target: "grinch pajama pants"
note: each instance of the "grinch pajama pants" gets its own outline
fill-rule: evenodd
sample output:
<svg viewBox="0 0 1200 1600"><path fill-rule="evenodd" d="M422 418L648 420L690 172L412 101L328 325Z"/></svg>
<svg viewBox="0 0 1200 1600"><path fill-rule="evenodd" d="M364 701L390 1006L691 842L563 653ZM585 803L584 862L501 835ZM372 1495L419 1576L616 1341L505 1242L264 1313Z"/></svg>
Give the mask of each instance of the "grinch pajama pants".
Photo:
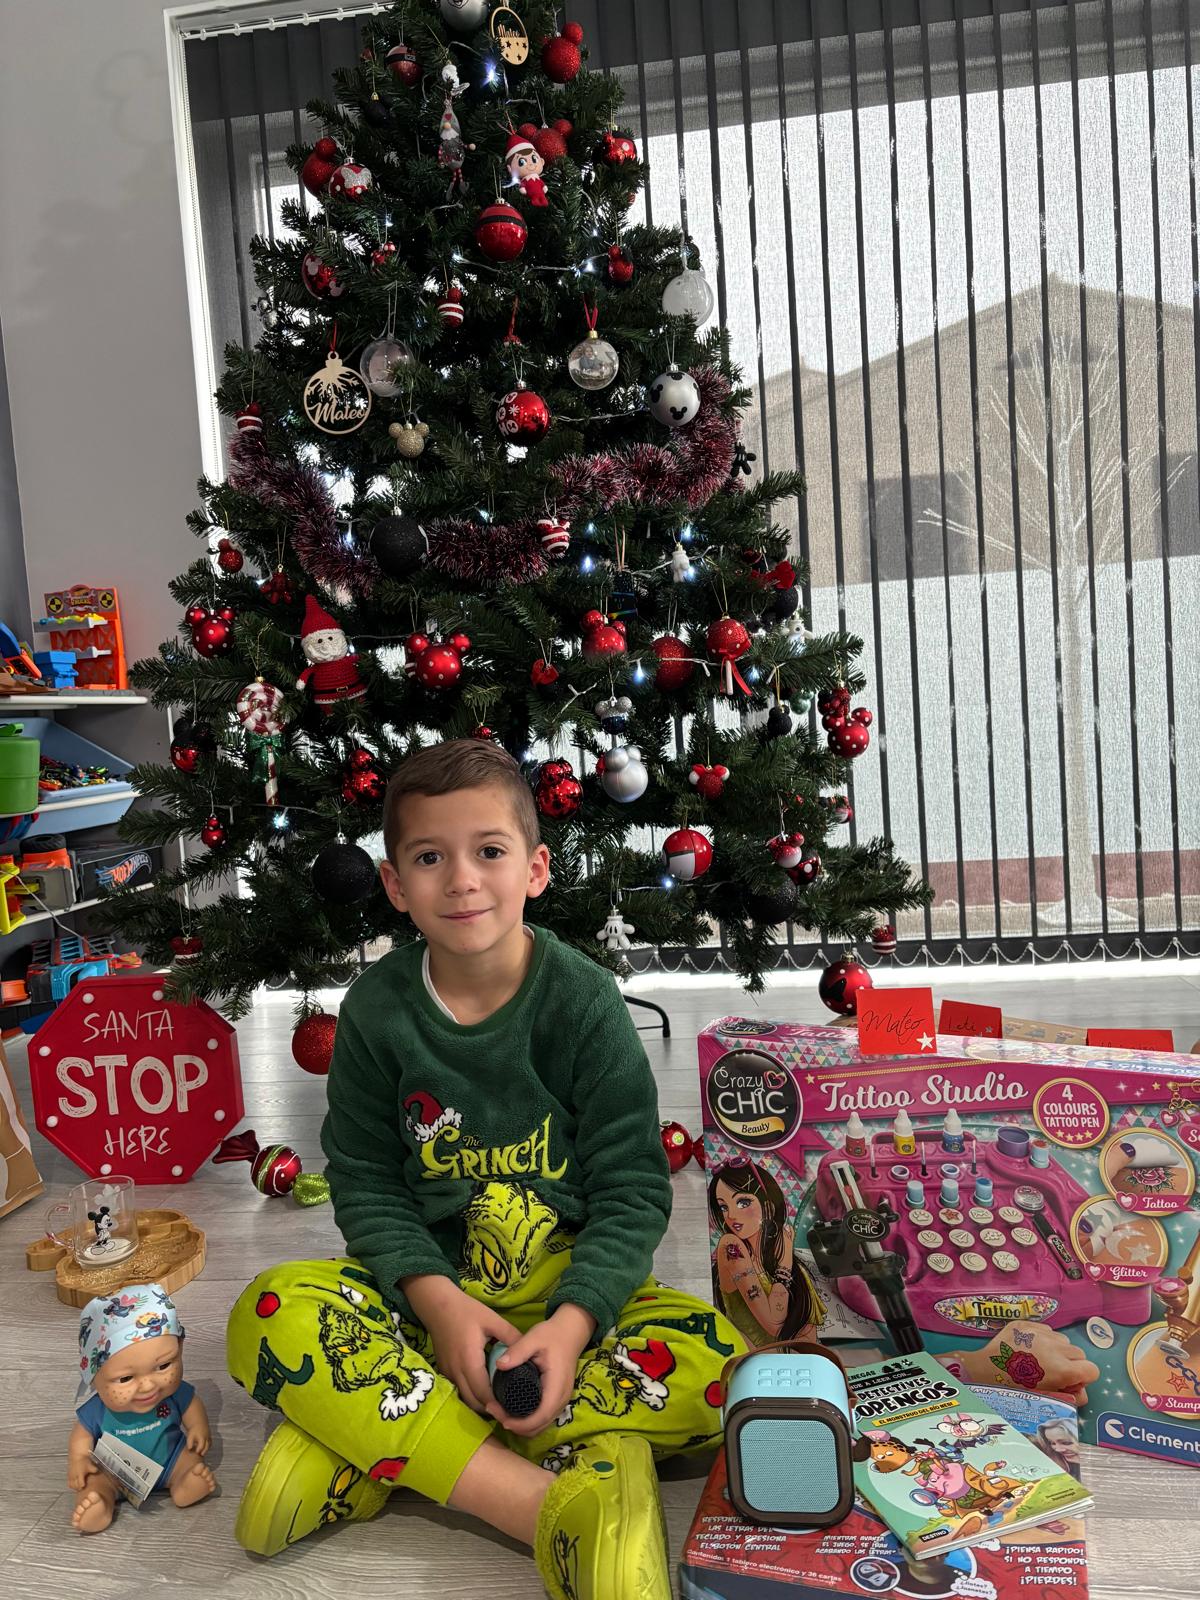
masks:
<svg viewBox="0 0 1200 1600"><path fill-rule="evenodd" d="M615 1327L579 1359L573 1393L559 1418L533 1439L509 1434L465 1405L451 1382L437 1372L428 1333L387 1307L374 1277L351 1258L284 1263L259 1275L238 1298L229 1319L227 1347L229 1371L238 1385L377 1481L407 1487L445 1504L468 1460L490 1434L532 1461L557 1472L590 1438L607 1431L630 1431L646 1436L657 1458L709 1449L718 1445L722 1431L720 1375L726 1361L746 1348L740 1333L710 1305L649 1278L621 1308ZM545 1317L548 1300L571 1258L572 1237L559 1229L555 1210L524 1185L492 1181L479 1187L468 1206L460 1286L525 1332Z"/></svg>

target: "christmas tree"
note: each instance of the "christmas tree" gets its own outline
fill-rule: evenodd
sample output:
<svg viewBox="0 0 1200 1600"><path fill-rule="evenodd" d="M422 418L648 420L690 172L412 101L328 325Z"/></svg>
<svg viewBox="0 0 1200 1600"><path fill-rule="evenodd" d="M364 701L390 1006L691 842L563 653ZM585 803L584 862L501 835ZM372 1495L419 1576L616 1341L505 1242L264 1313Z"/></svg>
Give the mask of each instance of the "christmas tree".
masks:
<svg viewBox="0 0 1200 1600"><path fill-rule="evenodd" d="M288 235L251 244L263 331L253 350L229 346L218 404L233 421L226 480L199 484L203 505L188 520L209 549L172 585L185 625L133 674L156 705L181 709L168 766L138 767L135 785L155 806L128 814L126 836L144 845L189 840L187 859L142 895L115 895L110 917L154 959L174 960L177 992L216 995L236 1017L263 981L311 991L349 978L367 941L412 934L378 888L373 861L385 778L409 750L455 736L495 737L527 766L553 861L551 889L529 912L602 962L620 967L627 945L697 947L723 924L731 963L757 991L783 922L850 945L927 895L886 840L847 844L846 763L869 745L870 711L852 708L860 640L803 630L797 570L771 508L804 492L797 472L757 473L738 437L746 398L722 328L706 329L714 299L690 239L629 220L647 170L619 114L619 84L586 68L583 32L539 0L515 12L480 0L406 0L370 21L360 65L337 76L337 101L308 106L324 136L287 152L309 198L284 204ZM843 995L833 974L830 1002L852 1010L854 973Z"/></svg>

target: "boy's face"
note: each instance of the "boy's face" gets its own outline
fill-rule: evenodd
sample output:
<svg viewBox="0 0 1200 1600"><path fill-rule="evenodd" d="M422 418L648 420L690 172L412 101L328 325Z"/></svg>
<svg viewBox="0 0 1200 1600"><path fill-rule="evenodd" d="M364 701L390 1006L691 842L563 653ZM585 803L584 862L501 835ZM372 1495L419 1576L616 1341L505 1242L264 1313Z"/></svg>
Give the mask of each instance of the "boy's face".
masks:
<svg viewBox="0 0 1200 1600"><path fill-rule="evenodd" d="M463 957L488 953L522 924L525 900L542 895L549 878L549 853L543 844L531 851L501 788L490 785L459 790L440 796L408 795L403 801L401 841L394 860L381 865L381 878L392 905L408 914L430 945Z"/></svg>

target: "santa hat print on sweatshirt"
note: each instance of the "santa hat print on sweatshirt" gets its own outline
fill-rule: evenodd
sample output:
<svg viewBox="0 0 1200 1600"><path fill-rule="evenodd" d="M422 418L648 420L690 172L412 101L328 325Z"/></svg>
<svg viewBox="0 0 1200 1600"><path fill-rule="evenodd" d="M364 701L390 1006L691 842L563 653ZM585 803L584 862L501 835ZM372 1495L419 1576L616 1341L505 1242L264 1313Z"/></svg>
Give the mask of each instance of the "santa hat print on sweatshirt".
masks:
<svg viewBox="0 0 1200 1600"><path fill-rule="evenodd" d="M419 1143L427 1143L436 1137L445 1127L461 1127L461 1113L451 1108L443 1108L436 1098L426 1092L416 1092L405 1099L406 1124Z"/></svg>
<svg viewBox="0 0 1200 1600"><path fill-rule="evenodd" d="M340 624L330 616L311 594L306 597L305 612L301 632L301 639L312 634L332 631L339 632L343 631Z"/></svg>
<svg viewBox="0 0 1200 1600"><path fill-rule="evenodd" d="M675 1368L675 1358L663 1340L649 1339L644 1350L630 1350L622 1343L616 1344L612 1357L617 1365L638 1378L640 1387L639 1398L651 1409L662 1410L670 1392L664 1380Z"/></svg>

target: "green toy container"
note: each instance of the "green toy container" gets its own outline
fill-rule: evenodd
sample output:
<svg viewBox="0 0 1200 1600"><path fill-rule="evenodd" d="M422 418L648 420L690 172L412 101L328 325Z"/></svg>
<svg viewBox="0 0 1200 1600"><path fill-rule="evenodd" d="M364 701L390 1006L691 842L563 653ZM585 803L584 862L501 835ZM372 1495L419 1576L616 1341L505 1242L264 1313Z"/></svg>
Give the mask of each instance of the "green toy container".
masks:
<svg viewBox="0 0 1200 1600"><path fill-rule="evenodd" d="M40 745L37 739L24 737L18 724L0 725L0 815L25 814L37 810L39 798Z"/></svg>

